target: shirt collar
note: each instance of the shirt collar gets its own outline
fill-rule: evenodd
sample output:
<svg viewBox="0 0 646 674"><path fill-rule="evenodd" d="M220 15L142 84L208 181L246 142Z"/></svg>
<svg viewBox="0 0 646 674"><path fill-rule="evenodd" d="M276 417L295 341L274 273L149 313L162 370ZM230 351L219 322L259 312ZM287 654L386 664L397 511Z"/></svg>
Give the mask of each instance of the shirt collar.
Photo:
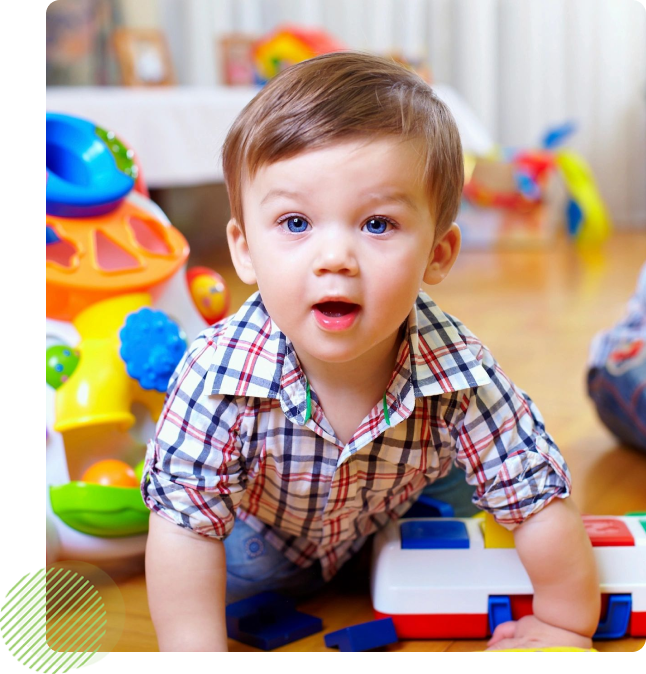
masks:
<svg viewBox="0 0 646 674"><path fill-rule="evenodd" d="M279 399L286 416L300 425L305 423L307 408L307 381L291 341L279 328L268 314L259 292L255 292L227 322L217 337L216 347L206 376L205 390L217 394ZM465 389L488 383L490 379L481 365L482 349L474 355L468 344L471 334L454 320L442 311L424 291L420 291L407 320L410 378L415 397L431 396Z"/></svg>

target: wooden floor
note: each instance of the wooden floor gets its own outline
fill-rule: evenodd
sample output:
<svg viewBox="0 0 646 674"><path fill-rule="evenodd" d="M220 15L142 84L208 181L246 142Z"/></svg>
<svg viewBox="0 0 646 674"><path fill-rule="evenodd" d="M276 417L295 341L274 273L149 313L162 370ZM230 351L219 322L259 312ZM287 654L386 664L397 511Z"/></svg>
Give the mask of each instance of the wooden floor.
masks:
<svg viewBox="0 0 646 674"><path fill-rule="evenodd" d="M617 515L646 509L646 456L620 445L598 421L584 390L584 374L589 343L594 334L619 319L636 283L639 268L646 259L646 234L616 234L601 253L583 255L563 240L548 250L528 252L463 252L449 278L430 293L444 310L459 317L492 351L507 374L532 396L545 418L547 427L563 451L573 476L573 498L584 513ZM302 610L322 618L325 631L280 649L290 651L325 651L323 633L373 619L366 578L344 579L301 606ZM157 644L147 605L143 565L139 562L112 574L121 589L126 607L125 627L116 651L157 651ZM232 293L232 313L255 289L239 282L224 250L210 254L193 251L191 264L206 264L220 271ZM405 641L388 648L392 651L481 651L486 641ZM595 642L596 649L604 651L636 651L644 644L643 638ZM256 650L229 639L231 651L252 651Z"/></svg>

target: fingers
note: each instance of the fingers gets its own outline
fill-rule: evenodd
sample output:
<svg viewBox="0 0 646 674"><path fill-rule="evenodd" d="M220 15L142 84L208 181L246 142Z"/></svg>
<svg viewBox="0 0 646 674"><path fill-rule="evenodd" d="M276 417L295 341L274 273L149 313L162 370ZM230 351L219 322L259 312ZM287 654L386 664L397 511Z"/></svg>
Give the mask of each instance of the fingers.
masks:
<svg viewBox="0 0 646 674"><path fill-rule="evenodd" d="M488 643L488 647L490 647L505 639L509 639L515 637L517 621L507 621L509 622L502 623L497 626L494 631L491 638Z"/></svg>

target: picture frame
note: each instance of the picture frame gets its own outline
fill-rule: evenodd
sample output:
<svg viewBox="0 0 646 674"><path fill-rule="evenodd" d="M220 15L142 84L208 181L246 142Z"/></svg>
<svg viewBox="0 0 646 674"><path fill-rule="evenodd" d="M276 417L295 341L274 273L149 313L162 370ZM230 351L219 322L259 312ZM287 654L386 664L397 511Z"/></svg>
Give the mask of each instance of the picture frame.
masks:
<svg viewBox="0 0 646 674"><path fill-rule="evenodd" d="M126 86L168 86L176 83L172 61L167 41L163 32L155 29L136 29L123 27L115 29L113 33L113 39L115 50L121 73L122 84Z"/></svg>
<svg viewBox="0 0 646 674"><path fill-rule="evenodd" d="M258 36L240 33L231 33L221 37L218 42L221 64L221 77L224 84L230 86L248 86L256 83L256 71L253 56L253 48Z"/></svg>

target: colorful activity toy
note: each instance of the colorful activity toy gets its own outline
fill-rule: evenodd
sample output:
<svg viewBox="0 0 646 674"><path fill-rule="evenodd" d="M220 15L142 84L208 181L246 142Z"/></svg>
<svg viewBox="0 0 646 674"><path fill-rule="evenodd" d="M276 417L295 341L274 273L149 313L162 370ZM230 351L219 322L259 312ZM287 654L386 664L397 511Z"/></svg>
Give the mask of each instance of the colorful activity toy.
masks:
<svg viewBox="0 0 646 674"><path fill-rule="evenodd" d="M346 47L335 38L323 30L287 25L279 27L254 45L253 55L255 69L260 82L266 82L287 67L318 55L346 49Z"/></svg>
<svg viewBox="0 0 646 674"><path fill-rule="evenodd" d="M139 485L146 440L152 436L170 377L190 341L208 324L224 317L228 308L228 291L221 277L208 268L187 272L188 242L150 198L135 155L114 133L73 116L47 113L46 270L47 535L47 563L62 557L81 559L109 559L143 553L149 513L142 500ZM195 291L196 279L209 279Z"/></svg>
<svg viewBox="0 0 646 674"><path fill-rule="evenodd" d="M611 220L598 188L592 171L582 156L572 150L562 147L577 128L572 121L546 130L539 148L522 150L498 148L488 156L466 156L464 197L458 221L466 231L468 240L475 230L495 230L500 243L546 242L558 220L566 220L568 233L581 246L595 246L606 240L611 230ZM557 187L559 180L563 188Z"/></svg>

